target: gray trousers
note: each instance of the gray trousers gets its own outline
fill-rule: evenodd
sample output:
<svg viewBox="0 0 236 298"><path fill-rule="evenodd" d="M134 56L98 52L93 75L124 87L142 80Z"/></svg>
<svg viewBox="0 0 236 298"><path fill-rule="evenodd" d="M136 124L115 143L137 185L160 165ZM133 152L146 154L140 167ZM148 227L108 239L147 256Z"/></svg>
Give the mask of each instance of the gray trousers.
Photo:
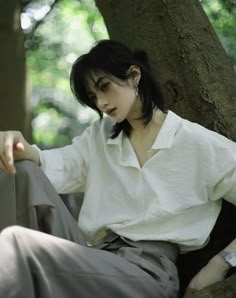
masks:
<svg viewBox="0 0 236 298"><path fill-rule="evenodd" d="M39 168L30 161L17 163L17 173L14 177L0 172L0 229L3 230L0 235L0 298L26 298L30 297L45 298L91 298L95 297L110 298L176 298L178 294L178 280L177 271L174 263L178 253L177 247L169 243L158 241L141 241L135 242L112 233L108 236L102 244L96 247L87 247L86 242L76 222L72 217L48 180Z"/></svg>

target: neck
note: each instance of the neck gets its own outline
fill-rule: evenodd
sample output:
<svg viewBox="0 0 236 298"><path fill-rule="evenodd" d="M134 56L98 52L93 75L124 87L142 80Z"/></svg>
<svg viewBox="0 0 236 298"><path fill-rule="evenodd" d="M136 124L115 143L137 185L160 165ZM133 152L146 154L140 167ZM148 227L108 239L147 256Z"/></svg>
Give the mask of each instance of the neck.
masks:
<svg viewBox="0 0 236 298"><path fill-rule="evenodd" d="M143 120L136 120L138 117L131 119L127 119L130 124L132 128L132 130L131 135L142 136L143 134L147 134L160 129L165 119L166 114L161 111L162 110L157 109L153 111L153 115L151 120L145 127L144 125L142 121Z"/></svg>

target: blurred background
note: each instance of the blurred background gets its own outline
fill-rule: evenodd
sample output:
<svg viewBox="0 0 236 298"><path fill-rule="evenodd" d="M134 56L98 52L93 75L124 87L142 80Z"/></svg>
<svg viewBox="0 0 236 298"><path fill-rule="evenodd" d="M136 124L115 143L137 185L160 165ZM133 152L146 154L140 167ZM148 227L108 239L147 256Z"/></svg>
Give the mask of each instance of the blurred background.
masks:
<svg viewBox="0 0 236 298"><path fill-rule="evenodd" d="M27 57L27 63L30 83L32 87L32 130L33 142L38 144L42 148L47 148L61 146L70 143L73 136L81 134L85 127L99 117L91 109L83 107L74 99L69 87L69 75L72 64L77 57L89 50L96 40L109 38L102 18L97 9L93 0L63 0L59 1L47 0L39 0L37 1L26 1L21 14L21 24L25 37L25 45Z"/></svg>

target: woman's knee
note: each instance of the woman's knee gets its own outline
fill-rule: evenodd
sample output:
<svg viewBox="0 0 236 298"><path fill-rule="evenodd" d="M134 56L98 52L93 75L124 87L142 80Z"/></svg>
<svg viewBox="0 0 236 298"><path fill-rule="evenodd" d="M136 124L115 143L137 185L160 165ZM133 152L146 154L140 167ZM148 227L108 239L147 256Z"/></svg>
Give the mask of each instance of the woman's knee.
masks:
<svg viewBox="0 0 236 298"><path fill-rule="evenodd" d="M20 237L19 236L19 235L23 235L23 234L27 233L27 231L28 229L21 226L15 225L14 225L3 229L1 232L0 237L3 238L10 240L16 238Z"/></svg>
<svg viewBox="0 0 236 298"><path fill-rule="evenodd" d="M22 252L31 251L33 250L35 246L39 245L42 241L41 236L40 238L41 233L42 235L45 234L34 230L17 225L13 225L3 229L0 235L0 241L7 242L9 243L18 250L20 247ZM47 234L44 235L48 236Z"/></svg>

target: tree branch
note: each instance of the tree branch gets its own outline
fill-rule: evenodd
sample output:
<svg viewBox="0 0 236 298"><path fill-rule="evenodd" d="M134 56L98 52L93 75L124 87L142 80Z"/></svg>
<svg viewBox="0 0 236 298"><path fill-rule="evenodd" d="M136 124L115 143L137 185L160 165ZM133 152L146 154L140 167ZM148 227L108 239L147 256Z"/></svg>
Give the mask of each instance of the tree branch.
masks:
<svg viewBox="0 0 236 298"><path fill-rule="evenodd" d="M34 1L32 0L22 0L21 3L22 11L24 11L26 7L27 6L32 2Z"/></svg>
<svg viewBox="0 0 236 298"><path fill-rule="evenodd" d="M54 0L53 4L50 7L50 9L42 19L35 23L35 25L33 27L31 32L32 36L33 36L38 27L43 23L44 23L47 17L52 11L53 9L60 0Z"/></svg>
<svg viewBox="0 0 236 298"><path fill-rule="evenodd" d="M34 36L35 32L41 24L43 24L48 16L53 10L54 7L58 4L60 0L53 0L55 1L51 4L50 9L41 20L35 22L32 27L31 31L27 34L26 33L27 39L32 40ZM30 3L34 1L30 0L26 1L28 0L24 1L26 3L24 7L24 8Z"/></svg>

